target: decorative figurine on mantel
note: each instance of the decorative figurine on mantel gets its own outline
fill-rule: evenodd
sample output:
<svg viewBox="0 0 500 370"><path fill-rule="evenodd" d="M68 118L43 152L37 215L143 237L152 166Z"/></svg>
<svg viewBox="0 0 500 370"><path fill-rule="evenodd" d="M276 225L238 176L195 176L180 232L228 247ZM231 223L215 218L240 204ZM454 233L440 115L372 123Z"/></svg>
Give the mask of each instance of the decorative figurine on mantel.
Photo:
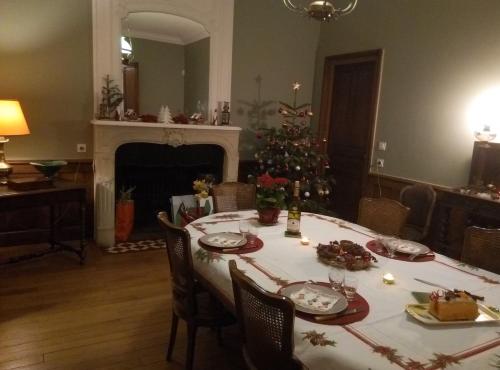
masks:
<svg viewBox="0 0 500 370"><path fill-rule="evenodd" d="M161 106L161 108L158 117L158 122L162 123L166 123L170 124L175 122L172 120L172 116L170 110L168 106Z"/></svg>
<svg viewBox="0 0 500 370"><path fill-rule="evenodd" d="M112 120L116 118L117 114L117 109L123 100L123 95L120 90L117 84L113 84L114 80L110 79L108 74L104 79L104 85L101 90L101 103L99 106L99 114L98 118L106 120Z"/></svg>

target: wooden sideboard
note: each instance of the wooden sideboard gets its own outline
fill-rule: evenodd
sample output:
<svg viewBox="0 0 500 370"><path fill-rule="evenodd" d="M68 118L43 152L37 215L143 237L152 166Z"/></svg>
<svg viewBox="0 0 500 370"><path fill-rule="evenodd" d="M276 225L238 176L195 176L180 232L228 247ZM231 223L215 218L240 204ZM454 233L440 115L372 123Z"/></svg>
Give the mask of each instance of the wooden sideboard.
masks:
<svg viewBox="0 0 500 370"><path fill-rule="evenodd" d="M86 199L86 189L84 185L61 181L57 181L50 187L45 189L21 191L12 190L6 186L0 186L0 210L2 214L23 210L32 211L42 208L48 210L48 219L31 225L31 229L39 232L44 231L46 235L44 242L49 243L49 248L38 252L12 257L3 258L0 254L0 264L17 262L55 252L62 251L68 251L77 254L82 264L85 260L86 252L85 229ZM78 237L79 243L77 247L61 242L69 239L61 233L63 227L71 216L68 211L71 204L76 205L78 212ZM18 236L23 234L27 231L10 229L3 224L0 234L0 238L8 241L13 245L19 244Z"/></svg>
<svg viewBox="0 0 500 370"><path fill-rule="evenodd" d="M438 199L433 217L431 233L431 242L434 249L441 253L456 259L460 260L461 256L465 229L470 226L478 226L486 228L500 228L500 202L464 194L449 190L441 190Z"/></svg>
<svg viewBox="0 0 500 370"><path fill-rule="evenodd" d="M429 236L424 243L433 249L452 258L460 259L461 255L465 228L469 226L478 226L488 228L500 228L500 202L459 193L450 188L432 185L437 194L437 199L435 209L432 218ZM382 197L398 200L402 188L416 182L406 179L382 175L378 178L376 174L371 174L364 195L377 198L381 192Z"/></svg>

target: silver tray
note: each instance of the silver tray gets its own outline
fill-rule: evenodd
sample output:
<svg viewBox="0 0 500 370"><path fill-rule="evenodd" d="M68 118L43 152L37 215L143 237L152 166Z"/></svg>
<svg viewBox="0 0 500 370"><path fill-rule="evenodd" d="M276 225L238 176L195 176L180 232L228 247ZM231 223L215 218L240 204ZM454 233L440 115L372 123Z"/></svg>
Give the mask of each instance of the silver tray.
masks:
<svg viewBox="0 0 500 370"><path fill-rule="evenodd" d="M238 233L230 232L220 232L216 233L210 234L205 235L199 239L202 243L208 246L215 248L230 248L241 247L247 243L247 239L242 235Z"/></svg>

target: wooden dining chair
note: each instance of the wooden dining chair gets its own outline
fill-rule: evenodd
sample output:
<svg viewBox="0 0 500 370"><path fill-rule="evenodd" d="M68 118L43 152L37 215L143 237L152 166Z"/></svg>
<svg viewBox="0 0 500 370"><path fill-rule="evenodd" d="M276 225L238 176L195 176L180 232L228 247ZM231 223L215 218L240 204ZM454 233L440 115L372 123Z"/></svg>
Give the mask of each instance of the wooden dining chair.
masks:
<svg viewBox="0 0 500 370"><path fill-rule="evenodd" d="M214 212L229 212L241 210L256 209L256 188L254 184L248 184L237 182L226 182L212 186L212 193L214 201Z"/></svg>
<svg viewBox="0 0 500 370"><path fill-rule="evenodd" d="M466 229L461 259L465 263L500 274L500 229L487 229L473 226Z"/></svg>
<svg viewBox="0 0 500 370"><path fill-rule="evenodd" d="M358 224L379 233L390 236L395 236L400 237L408 216L410 209L397 201L385 198L362 198L359 203Z"/></svg>
<svg viewBox="0 0 500 370"><path fill-rule="evenodd" d="M195 278L193 267L189 232L184 228L175 225L170 222L166 212L159 212L158 220L166 235L166 247L170 266L172 295L172 318L169 341L166 359L170 362L175 342L179 318L186 321L188 338L185 369L192 370L194 359L194 352L196 335L198 327L218 328L235 323L235 319L226 311L218 301L207 292L203 290Z"/></svg>
<svg viewBox="0 0 500 370"><path fill-rule="evenodd" d="M402 204L410 209L407 221L402 230L402 237L407 240L422 241L427 237L436 200L436 193L431 185L424 184L415 184L404 187L401 191L400 196L400 201Z"/></svg>
<svg viewBox="0 0 500 370"><path fill-rule="evenodd" d="M243 348L244 356L250 368L260 370L278 369L283 370L295 370L302 369L301 363L293 357L294 345L294 328L295 308L293 303L289 298L265 291L238 269L235 260L230 260L229 266L233 289L237 317L243 342Z"/></svg>

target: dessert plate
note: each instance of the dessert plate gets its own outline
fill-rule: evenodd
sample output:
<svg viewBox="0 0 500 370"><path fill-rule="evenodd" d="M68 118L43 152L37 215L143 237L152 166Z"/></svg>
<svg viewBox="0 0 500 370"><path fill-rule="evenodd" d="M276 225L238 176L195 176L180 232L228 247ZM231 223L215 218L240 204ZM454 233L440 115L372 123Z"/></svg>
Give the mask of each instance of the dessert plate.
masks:
<svg viewBox="0 0 500 370"><path fill-rule="evenodd" d="M304 313L316 315L329 315L341 312L347 308L348 304L347 300L341 293L333 291L331 288L321 285L312 283L299 283L286 286L280 290L280 294L289 298L295 303L296 310Z"/></svg>
<svg viewBox="0 0 500 370"><path fill-rule="evenodd" d="M439 320L431 314L430 314L428 310L429 304L407 304L406 307L406 312L411 316L420 322L427 325L462 325L466 324L471 325L486 323L500 322L500 314L496 313L484 305L478 303L479 316L474 320L443 321Z"/></svg>
<svg viewBox="0 0 500 370"><path fill-rule="evenodd" d="M242 235L238 233L228 232L220 232L218 233L208 234L204 236L199 239L202 243L208 246L215 248L222 248L241 247L247 243L247 239Z"/></svg>

